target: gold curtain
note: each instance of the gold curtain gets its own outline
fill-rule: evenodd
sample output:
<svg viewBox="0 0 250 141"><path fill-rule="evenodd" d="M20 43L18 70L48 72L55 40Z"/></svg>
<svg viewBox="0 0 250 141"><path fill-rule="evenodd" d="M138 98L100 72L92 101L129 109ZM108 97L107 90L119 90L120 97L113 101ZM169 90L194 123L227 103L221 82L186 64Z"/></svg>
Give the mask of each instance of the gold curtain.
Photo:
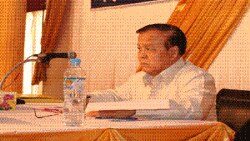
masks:
<svg viewBox="0 0 250 141"><path fill-rule="evenodd" d="M62 24L64 14L68 0L47 0L46 5L46 14L45 21L43 25L43 28L41 42L41 53L46 53L53 52L56 48L56 42L59 35L60 28ZM46 81L46 69L48 66L48 64L40 63L36 63L35 65L35 69L34 74L32 80L32 85L37 84L39 84L40 81Z"/></svg>
<svg viewBox="0 0 250 141"><path fill-rule="evenodd" d="M223 47L233 31L234 31L243 15L249 7L249 0L180 0L170 18L167 23L178 26L186 34L187 40L187 47L184 59L191 61L194 64L204 69L208 69L211 64Z"/></svg>
<svg viewBox="0 0 250 141"><path fill-rule="evenodd" d="M0 80L5 76L7 72L11 70L17 63L23 61L23 54L25 31L26 9L26 1L5 1L1 0L0 3L1 7L0 18L0 56ZM5 82L3 86L3 90L6 91L14 91L18 93L22 93L22 67L20 67L11 74Z"/></svg>

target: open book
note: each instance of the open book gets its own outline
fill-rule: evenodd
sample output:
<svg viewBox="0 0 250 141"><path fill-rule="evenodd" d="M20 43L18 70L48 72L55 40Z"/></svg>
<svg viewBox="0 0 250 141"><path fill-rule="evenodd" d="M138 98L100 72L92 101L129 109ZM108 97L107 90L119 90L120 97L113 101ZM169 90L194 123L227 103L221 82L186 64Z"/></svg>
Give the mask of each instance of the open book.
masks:
<svg viewBox="0 0 250 141"><path fill-rule="evenodd" d="M110 102L105 102L89 103L86 109L86 112L95 111L115 110L152 110L165 109L169 109L169 101L167 100L158 100L152 99L154 100L134 100L128 101Z"/></svg>

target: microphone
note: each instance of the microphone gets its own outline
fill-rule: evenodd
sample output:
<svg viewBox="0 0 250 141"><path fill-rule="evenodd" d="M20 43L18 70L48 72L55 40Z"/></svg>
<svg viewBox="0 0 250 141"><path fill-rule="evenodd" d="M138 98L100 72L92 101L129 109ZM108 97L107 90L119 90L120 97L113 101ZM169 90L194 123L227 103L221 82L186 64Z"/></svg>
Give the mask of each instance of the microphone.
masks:
<svg viewBox="0 0 250 141"><path fill-rule="evenodd" d="M75 56L77 56L75 52L63 52L59 53L52 53L38 54L34 55L38 57L38 61L40 61L42 63L49 63L51 59L56 58L68 58L73 59L77 57Z"/></svg>

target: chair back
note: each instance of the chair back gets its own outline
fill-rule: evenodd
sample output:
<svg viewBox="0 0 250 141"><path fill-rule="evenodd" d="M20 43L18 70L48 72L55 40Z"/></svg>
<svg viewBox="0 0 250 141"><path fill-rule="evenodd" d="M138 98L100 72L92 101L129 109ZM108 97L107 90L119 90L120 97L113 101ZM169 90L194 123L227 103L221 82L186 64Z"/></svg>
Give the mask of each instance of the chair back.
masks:
<svg viewBox="0 0 250 141"><path fill-rule="evenodd" d="M242 90L225 89L221 89L217 95L216 102L216 106L217 120L226 124L230 127L237 132L239 132L240 128L250 119L250 91Z"/></svg>

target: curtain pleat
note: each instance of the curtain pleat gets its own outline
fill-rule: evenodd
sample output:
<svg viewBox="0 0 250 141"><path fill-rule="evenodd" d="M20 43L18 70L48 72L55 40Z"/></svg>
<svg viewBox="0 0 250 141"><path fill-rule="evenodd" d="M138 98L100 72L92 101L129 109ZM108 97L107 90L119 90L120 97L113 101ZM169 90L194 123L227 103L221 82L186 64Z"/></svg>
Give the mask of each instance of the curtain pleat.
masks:
<svg viewBox="0 0 250 141"><path fill-rule="evenodd" d="M225 44L227 40L235 29L243 15L250 5L248 0L194 0L182 0L178 3L176 8L170 17L167 23L178 26L186 34L187 40L187 47L184 59L191 61L194 64L204 69L208 69Z"/></svg>
<svg viewBox="0 0 250 141"><path fill-rule="evenodd" d="M0 82L6 74L8 72L18 63L23 61L23 57L24 51L23 52L24 44L25 31L26 9L26 1L2 1L4 0L0 1L1 6L0 19L0 67ZM1 90L7 91L11 91L19 93L23 92L22 91L22 67L20 67L17 69L12 73L8 77L3 85L3 89Z"/></svg>
<svg viewBox="0 0 250 141"><path fill-rule="evenodd" d="M60 28L62 24L64 14L68 0L47 0L46 5L47 5L46 10L46 14L45 21L43 25L43 28L41 42L41 53L46 53L53 52L56 48L56 42L59 35ZM48 66L48 64L37 62L35 65L35 69L34 74L32 80L32 85L37 84L39 84L40 81L46 81L47 77L46 73L46 69Z"/></svg>

